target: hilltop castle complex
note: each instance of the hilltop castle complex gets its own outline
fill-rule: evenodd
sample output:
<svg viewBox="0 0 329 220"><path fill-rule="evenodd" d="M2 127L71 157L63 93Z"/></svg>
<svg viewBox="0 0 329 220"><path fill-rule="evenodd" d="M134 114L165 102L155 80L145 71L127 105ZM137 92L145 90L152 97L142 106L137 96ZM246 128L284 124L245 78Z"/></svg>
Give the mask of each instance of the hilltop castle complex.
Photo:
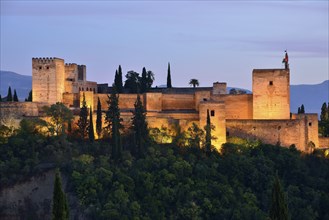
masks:
<svg viewBox="0 0 329 220"><path fill-rule="evenodd" d="M311 152L310 143L319 146L318 129L318 114L290 114L290 71L288 67L284 69L254 69L252 73L252 94L227 94L227 84L222 82L215 82L212 87L200 88L155 88L146 93L140 95L146 110L146 114L149 127L156 127L178 125L184 130L195 123L203 128L206 123L207 110L209 110L211 121L215 128L211 135L218 137L212 142L216 148L220 148L221 144L225 143L228 137L237 137L261 140L263 143L278 144L288 147L293 144L301 151ZM32 58L32 81L33 103L22 103L17 111L26 116L38 116L42 105L50 105L60 101L73 110L79 110L82 95L85 94L87 105L91 107L94 111L99 97L104 112L108 109L108 96L106 87L104 91L104 84L98 84L86 80L86 66L74 64L65 64L63 59L55 58ZM131 119L137 94L119 94L119 106L124 123L129 124ZM13 108L8 105L2 103L2 110Z"/></svg>

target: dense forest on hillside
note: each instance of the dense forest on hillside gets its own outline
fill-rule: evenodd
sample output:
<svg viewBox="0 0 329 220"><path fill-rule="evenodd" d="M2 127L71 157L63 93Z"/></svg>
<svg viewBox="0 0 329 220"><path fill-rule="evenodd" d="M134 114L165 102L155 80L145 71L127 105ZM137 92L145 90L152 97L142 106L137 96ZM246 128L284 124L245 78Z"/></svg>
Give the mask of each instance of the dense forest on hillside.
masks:
<svg viewBox="0 0 329 220"><path fill-rule="evenodd" d="M124 149L120 160L111 160L111 146L107 140L91 142L81 141L64 136L60 137L45 136L37 130L38 120L22 120L19 129L9 137L5 135L8 130L1 128L0 166L0 186L8 186L53 167L60 167L63 173L69 178L67 192L76 195L87 219L268 219L271 202L271 191L276 171L281 181L291 219L329 219L329 160L320 155L306 155L296 150L293 146L289 149L278 146L265 145L257 142L235 141L224 145L220 153L215 151L209 154L200 149L193 147L179 147L173 144L162 144L150 143L143 155L137 156L131 153L129 149Z"/></svg>

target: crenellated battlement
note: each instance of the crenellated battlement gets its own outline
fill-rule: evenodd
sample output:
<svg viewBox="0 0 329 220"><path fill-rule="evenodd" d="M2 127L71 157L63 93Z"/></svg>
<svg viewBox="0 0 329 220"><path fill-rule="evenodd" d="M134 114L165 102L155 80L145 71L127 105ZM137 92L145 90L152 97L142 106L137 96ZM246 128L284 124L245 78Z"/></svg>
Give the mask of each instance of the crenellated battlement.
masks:
<svg viewBox="0 0 329 220"><path fill-rule="evenodd" d="M59 58L53 57L44 57L42 58L32 58L32 63L44 64L48 64L53 63L56 61L64 61L64 60Z"/></svg>
<svg viewBox="0 0 329 220"><path fill-rule="evenodd" d="M76 63L65 63L65 67L73 67L78 66Z"/></svg>

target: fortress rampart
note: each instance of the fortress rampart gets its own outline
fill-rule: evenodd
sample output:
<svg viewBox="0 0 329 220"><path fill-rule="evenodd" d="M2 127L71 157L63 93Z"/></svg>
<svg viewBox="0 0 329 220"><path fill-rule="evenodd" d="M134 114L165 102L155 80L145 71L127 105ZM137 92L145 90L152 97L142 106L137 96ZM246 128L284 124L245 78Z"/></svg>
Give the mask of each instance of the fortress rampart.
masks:
<svg viewBox="0 0 329 220"><path fill-rule="evenodd" d="M227 94L227 84L223 82L215 82L212 87L186 88L152 88L151 91L140 95L143 104L146 110L146 116L150 127L167 127L180 126L184 131L194 123L203 128L206 123L207 110L209 110L211 122L215 127L211 134L217 138L213 143L218 150L225 141L227 136L235 136L252 139L258 139L265 143L276 144L287 146L295 144L297 148L310 153L312 144L316 147L328 145L328 139L318 138L318 120L316 114L290 114L290 69L254 69L252 73L252 94ZM1 114L14 113L21 116L40 116L41 106L62 102L77 114L84 95L88 107L92 108L95 115L98 99L100 100L103 112L107 111L109 96L107 92L111 90L105 83L98 86L96 82L86 81L86 66L73 63L64 63L64 59L56 58L32 58L32 81L33 103L0 103ZM132 112L138 94L119 94L119 106L124 123L128 128L131 124Z"/></svg>
<svg viewBox="0 0 329 220"><path fill-rule="evenodd" d="M288 147L293 144L295 144L297 149L303 151L310 152L309 143L312 142L317 146L319 146L318 137L318 120L316 114L303 114L298 119L286 120L234 120L232 119L226 120L227 136L234 136L256 140L260 140L264 143L274 144L279 144L282 146Z"/></svg>

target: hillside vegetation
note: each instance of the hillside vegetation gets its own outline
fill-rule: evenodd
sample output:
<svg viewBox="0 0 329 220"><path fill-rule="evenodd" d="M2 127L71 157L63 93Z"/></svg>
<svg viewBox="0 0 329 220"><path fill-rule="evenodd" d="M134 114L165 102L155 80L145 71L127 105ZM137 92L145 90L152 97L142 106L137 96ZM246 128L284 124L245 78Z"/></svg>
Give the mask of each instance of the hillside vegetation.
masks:
<svg viewBox="0 0 329 220"><path fill-rule="evenodd" d="M220 153L214 152L207 154L201 149L190 147L179 147L172 144L161 145L151 142L142 156L133 156L127 148L123 150L121 159L115 161L111 159L111 146L107 140L92 142L78 140L68 137L56 137L46 136L39 132L35 122L27 122L23 120L19 129L7 137L5 128L1 127L0 166L0 186L10 186L31 176L58 165L69 179L67 188L69 193L76 195L88 219L268 219L271 202L271 192L274 179L277 172L282 184L291 219L329 219L329 161L322 156L302 154L293 147L289 149L255 142L242 141L224 145Z"/></svg>

